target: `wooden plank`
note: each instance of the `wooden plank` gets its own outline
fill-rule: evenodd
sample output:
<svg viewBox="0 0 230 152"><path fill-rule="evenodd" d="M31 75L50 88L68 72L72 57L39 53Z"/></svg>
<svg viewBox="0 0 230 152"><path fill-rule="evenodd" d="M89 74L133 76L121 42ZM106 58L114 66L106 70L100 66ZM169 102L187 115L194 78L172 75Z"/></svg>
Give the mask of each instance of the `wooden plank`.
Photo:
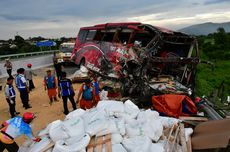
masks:
<svg viewBox="0 0 230 152"><path fill-rule="evenodd" d="M92 137L88 146L87 147L87 152L93 152L94 147L90 145L94 145L95 139L95 137Z"/></svg>
<svg viewBox="0 0 230 152"><path fill-rule="evenodd" d="M102 152L102 148L103 144L98 144L100 145L96 145L96 152ZM96 139L96 143L103 143L103 136L101 136Z"/></svg>
<svg viewBox="0 0 230 152"><path fill-rule="evenodd" d="M172 135L173 129L174 131L175 123L170 130L167 140L166 144L165 145L165 151L168 152L169 148L169 141Z"/></svg>
<svg viewBox="0 0 230 152"><path fill-rule="evenodd" d="M108 134L108 136L107 134L105 138L108 139L110 139L110 140L105 143L106 147L106 152L112 152L112 146L111 141L111 134Z"/></svg>
<svg viewBox="0 0 230 152"><path fill-rule="evenodd" d="M171 150L170 148L169 152L173 152L175 146L175 142L176 142L179 131L180 126L178 126L175 133L174 140L173 139Z"/></svg>
<svg viewBox="0 0 230 152"><path fill-rule="evenodd" d="M192 152L191 137L190 136L187 142L187 148L188 152Z"/></svg>
<svg viewBox="0 0 230 152"><path fill-rule="evenodd" d="M178 118L182 120L193 121L208 121L208 118L204 117L189 117L181 116Z"/></svg>
<svg viewBox="0 0 230 152"><path fill-rule="evenodd" d="M50 144L48 145L39 152L45 152L54 146L55 143L54 142L50 142L52 143L48 143Z"/></svg>
<svg viewBox="0 0 230 152"><path fill-rule="evenodd" d="M187 152L187 148L185 135L184 124L182 123L180 123L180 141L182 146L182 150L183 152Z"/></svg>

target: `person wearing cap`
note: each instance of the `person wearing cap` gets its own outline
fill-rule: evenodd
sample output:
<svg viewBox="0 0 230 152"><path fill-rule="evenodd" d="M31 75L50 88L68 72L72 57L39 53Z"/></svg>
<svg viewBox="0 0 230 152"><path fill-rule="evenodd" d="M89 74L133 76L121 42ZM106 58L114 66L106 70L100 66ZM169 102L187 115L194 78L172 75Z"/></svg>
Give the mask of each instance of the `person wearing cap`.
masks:
<svg viewBox="0 0 230 152"><path fill-rule="evenodd" d="M32 91L35 87L33 81L33 76L36 76L36 74L32 71L31 66L32 68L32 64L28 63L30 64L27 64L27 69L25 71L25 77L28 82L29 86L29 91Z"/></svg>
<svg viewBox="0 0 230 152"><path fill-rule="evenodd" d="M6 59L5 62L4 67L5 67L7 72L10 77L12 73L12 64L9 59Z"/></svg>
<svg viewBox="0 0 230 152"><path fill-rule="evenodd" d="M3 152L5 149L9 151L10 152L17 152L19 149L19 147L15 141L15 137L16 138L24 134L25 135L30 139L36 142L38 142L42 139L41 138L33 136L32 130L29 124L32 122L35 117L33 113L27 112L26 113L25 112L21 118L21 116L17 116L6 121L2 123L2 125L0 129L0 152Z"/></svg>
<svg viewBox="0 0 230 152"><path fill-rule="evenodd" d="M17 75L15 79L16 86L20 93L20 97L24 108L27 109L32 107L29 104L29 88L28 88L26 80L24 76L25 69L23 68L19 68L17 71Z"/></svg>
<svg viewBox="0 0 230 152"><path fill-rule="evenodd" d="M76 101L78 105L79 101L79 100L81 96L80 104L80 108L85 109L89 109L93 107L95 102L95 90L92 84L90 79L86 79L84 83L84 85L83 83L78 93L77 101Z"/></svg>
<svg viewBox="0 0 230 152"><path fill-rule="evenodd" d="M61 94L63 101L64 113L66 116L69 112L67 105L67 103L68 99L69 99L71 103L74 110L76 109L76 104L74 100L74 97L75 95L71 80L67 78L66 77L66 72L62 72L60 82L58 86L59 90L58 88L59 98Z"/></svg>
<svg viewBox="0 0 230 152"><path fill-rule="evenodd" d="M16 112L15 108L16 104L15 100L16 98L16 93L13 86L13 80L14 80L13 76L11 76L7 78L7 82L4 88L6 100L9 106L9 110L11 115L11 119L12 118L17 115L21 113L17 112Z"/></svg>
<svg viewBox="0 0 230 152"><path fill-rule="evenodd" d="M57 101L57 90L56 92L57 88L57 82L55 76L53 75L52 74L50 69L49 69L45 72L47 72L47 74L44 78L44 89L47 90L48 95L50 100L50 104L51 106L53 102L54 101L52 100Z"/></svg>

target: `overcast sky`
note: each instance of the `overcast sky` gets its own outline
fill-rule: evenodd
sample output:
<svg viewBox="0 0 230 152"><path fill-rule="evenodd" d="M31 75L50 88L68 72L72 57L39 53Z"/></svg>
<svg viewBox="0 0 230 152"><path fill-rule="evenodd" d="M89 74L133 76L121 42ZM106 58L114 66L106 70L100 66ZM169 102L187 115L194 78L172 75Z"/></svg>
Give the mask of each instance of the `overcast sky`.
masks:
<svg viewBox="0 0 230 152"><path fill-rule="evenodd" d="M25 38L39 36L50 38L67 37L74 37L78 34L79 27L109 22L124 22L135 21L152 24L157 26L161 26L175 30L194 24L208 22L225 22L230 21L230 0L0 0L0 39L6 39L13 38L17 33Z"/></svg>

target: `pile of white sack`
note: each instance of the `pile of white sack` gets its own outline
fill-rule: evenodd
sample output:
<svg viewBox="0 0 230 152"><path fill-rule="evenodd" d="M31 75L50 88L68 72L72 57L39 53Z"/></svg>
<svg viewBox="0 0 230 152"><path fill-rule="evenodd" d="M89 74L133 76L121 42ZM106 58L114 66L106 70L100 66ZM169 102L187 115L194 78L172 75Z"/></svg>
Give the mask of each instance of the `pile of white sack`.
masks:
<svg viewBox="0 0 230 152"><path fill-rule="evenodd" d="M174 118L164 117L159 116L158 112L151 110L143 110L138 108L132 101L128 100L124 103L119 101L107 100L103 100L98 103L97 107L87 110L78 109L70 113L66 117L64 121L57 120L49 124L45 129L40 131L38 135L43 139L40 142L36 143L29 141L25 142L20 148L20 151L26 152L38 152L54 142L54 146L49 149L50 152L85 152L90 140L94 135L99 136L111 134L112 150L114 152L164 152L164 147L166 140L162 138L163 133L163 129L167 128L171 128L175 124L177 124L180 120ZM188 132L192 130L186 131L184 132Z"/></svg>

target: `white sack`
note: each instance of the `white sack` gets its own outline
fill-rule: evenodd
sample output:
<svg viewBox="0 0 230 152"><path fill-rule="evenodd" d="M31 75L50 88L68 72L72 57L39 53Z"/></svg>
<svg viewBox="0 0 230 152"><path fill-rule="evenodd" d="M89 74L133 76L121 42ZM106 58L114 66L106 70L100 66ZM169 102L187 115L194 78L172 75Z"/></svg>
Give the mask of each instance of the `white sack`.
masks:
<svg viewBox="0 0 230 152"><path fill-rule="evenodd" d="M137 137L129 138L125 138L122 143L122 144L127 151L130 152L151 152L151 147L152 143L150 139L151 138L149 138L146 136L135 136Z"/></svg>
<svg viewBox="0 0 230 152"><path fill-rule="evenodd" d="M128 137L143 136L143 135L147 136L153 140L154 141L158 141L161 136L163 132L163 126L160 121L161 120L156 119L151 121L141 121L133 119L132 121L130 120L131 121L127 124L126 125L126 133Z"/></svg>
<svg viewBox="0 0 230 152"><path fill-rule="evenodd" d="M125 148L120 144L114 144L116 145L112 145L112 152L127 152Z"/></svg>
<svg viewBox="0 0 230 152"><path fill-rule="evenodd" d="M119 134L113 134L112 133L111 138L112 145L117 144L118 144L122 143L123 139L121 135Z"/></svg>
<svg viewBox="0 0 230 152"><path fill-rule="evenodd" d="M34 144L30 145L32 146L28 148L30 149L26 152L39 152L43 149L47 147L52 141L47 137L43 137L45 138L42 138L40 142L34 142Z"/></svg>
<svg viewBox="0 0 230 152"><path fill-rule="evenodd" d="M107 129L108 125L108 118L105 117L106 113L104 112L106 111L98 110L95 108L93 108L86 112L83 116L85 122L86 132L86 133L90 134L90 136L96 135L97 134L102 131Z"/></svg>
<svg viewBox="0 0 230 152"><path fill-rule="evenodd" d="M90 141L90 137L87 133L81 140L75 142L74 144L70 145L66 145L64 140L61 140L57 141L54 147L53 152L84 152L86 148Z"/></svg>
<svg viewBox="0 0 230 152"><path fill-rule="evenodd" d="M192 135L193 131L193 129L191 128L185 128L185 134L186 142L188 142L189 137Z"/></svg>
<svg viewBox="0 0 230 152"><path fill-rule="evenodd" d="M125 119L135 119L139 113L140 111L140 110L131 100L127 100L124 104L124 110L125 116L124 114Z"/></svg>
<svg viewBox="0 0 230 152"><path fill-rule="evenodd" d="M152 143L151 148L151 152L165 152L164 145L161 143Z"/></svg>
<svg viewBox="0 0 230 152"><path fill-rule="evenodd" d="M108 127L104 130L98 133L97 136L100 136L108 134L112 133L110 134L118 133L122 135L125 135L125 120L122 118L109 118L108 123Z"/></svg>
<svg viewBox="0 0 230 152"><path fill-rule="evenodd" d="M53 122L52 123L49 130L49 135L52 140L53 141L55 142L59 140L68 138L70 136L63 130L62 125L62 121L58 120L57 120Z"/></svg>
<svg viewBox="0 0 230 152"><path fill-rule="evenodd" d="M80 140L85 134L84 122L82 118L78 116L79 117L75 117L71 119L69 119L65 121L64 122L63 120L62 127L65 131L70 137L78 137Z"/></svg>
<svg viewBox="0 0 230 152"><path fill-rule="evenodd" d="M103 90L99 93L100 99L101 100L108 100L108 91Z"/></svg>
<svg viewBox="0 0 230 152"><path fill-rule="evenodd" d="M159 113L156 111L154 111L149 109L147 110L142 111L138 114L137 119L140 121L151 121L159 118Z"/></svg>
<svg viewBox="0 0 230 152"><path fill-rule="evenodd" d="M172 126L179 123L181 121L179 119L168 117L162 117L160 116L159 118L161 122L165 128L172 128Z"/></svg>
<svg viewBox="0 0 230 152"><path fill-rule="evenodd" d="M65 120L73 118L80 116L82 116L85 112L85 110L81 109L77 109L71 112L67 115L66 114Z"/></svg>
<svg viewBox="0 0 230 152"><path fill-rule="evenodd" d="M141 136L145 135L143 125L136 120L135 119L131 119L133 120L130 120L128 124L125 124L126 130L126 135L129 137Z"/></svg>
<svg viewBox="0 0 230 152"><path fill-rule="evenodd" d="M123 103L119 101L109 100L103 100L98 103L96 108L99 110L107 111L105 112L109 115L115 115L119 114L118 115L122 113L124 113L124 105Z"/></svg>

